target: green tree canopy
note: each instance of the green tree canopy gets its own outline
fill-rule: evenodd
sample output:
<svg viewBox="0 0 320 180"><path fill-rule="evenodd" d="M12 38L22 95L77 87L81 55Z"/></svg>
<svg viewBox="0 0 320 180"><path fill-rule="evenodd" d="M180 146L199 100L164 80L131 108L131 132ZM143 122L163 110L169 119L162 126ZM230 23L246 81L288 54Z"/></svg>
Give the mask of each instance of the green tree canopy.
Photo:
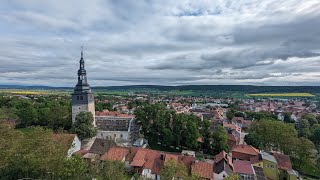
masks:
<svg viewBox="0 0 320 180"><path fill-rule="evenodd" d="M94 119L93 116L91 112L81 112L76 116L75 121L71 129L72 132L77 134L81 140L94 137L97 133L97 129L94 127L93 123Z"/></svg>

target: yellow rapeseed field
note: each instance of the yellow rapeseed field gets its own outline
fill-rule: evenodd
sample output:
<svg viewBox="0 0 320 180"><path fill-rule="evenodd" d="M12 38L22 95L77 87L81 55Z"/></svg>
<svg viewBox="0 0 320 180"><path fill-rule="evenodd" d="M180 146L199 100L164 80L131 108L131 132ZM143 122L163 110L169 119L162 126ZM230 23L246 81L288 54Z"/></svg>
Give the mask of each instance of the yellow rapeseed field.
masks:
<svg viewBox="0 0 320 180"><path fill-rule="evenodd" d="M0 92L5 93L20 95L43 95L50 94L49 92L45 91L30 91L26 90L28 91L20 90L22 91L18 90L1 90Z"/></svg>
<svg viewBox="0 0 320 180"><path fill-rule="evenodd" d="M248 96L258 96L273 97L311 97L315 96L315 95L308 93L260 93L258 94L248 94Z"/></svg>

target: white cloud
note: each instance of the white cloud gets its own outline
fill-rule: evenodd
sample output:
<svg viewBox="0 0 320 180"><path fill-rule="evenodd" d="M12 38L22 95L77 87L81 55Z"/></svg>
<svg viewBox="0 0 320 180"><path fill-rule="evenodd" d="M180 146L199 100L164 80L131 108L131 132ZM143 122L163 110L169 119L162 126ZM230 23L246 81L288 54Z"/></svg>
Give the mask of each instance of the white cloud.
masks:
<svg viewBox="0 0 320 180"><path fill-rule="evenodd" d="M246 0L190 1L181 0L177 1L136 1L72 0L68 1L58 0L39 1L35 0L6 0L0 8L0 84L36 84L58 86L73 86L76 82L80 46L85 45L85 57L90 85L97 86L143 84L257 84L278 85L317 84L320 73L317 68L320 63L319 50L320 38L318 34L320 30L320 2L316 0L301 1L297 0L280 1L276 0L258 0L250 1Z"/></svg>

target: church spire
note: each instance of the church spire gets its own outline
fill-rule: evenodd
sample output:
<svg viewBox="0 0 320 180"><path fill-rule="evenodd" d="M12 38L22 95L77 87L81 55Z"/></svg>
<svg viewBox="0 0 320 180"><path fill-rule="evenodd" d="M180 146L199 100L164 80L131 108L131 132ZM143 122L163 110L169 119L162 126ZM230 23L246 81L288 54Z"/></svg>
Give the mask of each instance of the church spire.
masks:
<svg viewBox="0 0 320 180"><path fill-rule="evenodd" d="M81 59L83 59L83 46L81 46Z"/></svg>
<svg viewBox="0 0 320 180"><path fill-rule="evenodd" d="M78 72L78 82L75 88L75 91L80 92L78 91L83 92L91 92L91 89L87 81L86 71L85 68L84 64L85 64L83 57L83 46L81 46L81 56L79 64L80 66Z"/></svg>

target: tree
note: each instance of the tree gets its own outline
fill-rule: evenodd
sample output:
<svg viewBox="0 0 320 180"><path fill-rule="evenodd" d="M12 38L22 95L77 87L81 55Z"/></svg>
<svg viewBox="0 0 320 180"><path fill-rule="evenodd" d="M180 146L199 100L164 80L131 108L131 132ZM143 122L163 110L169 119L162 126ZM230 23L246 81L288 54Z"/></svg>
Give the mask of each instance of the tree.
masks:
<svg viewBox="0 0 320 180"><path fill-rule="evenodd" d="M306 119L309 123L311 127L313 124L317 124L318 122L315 115L311 114L304 114L302 117L302 119Z"/></svg>
<svg viewBox="0 0 320 180"><path fill-rule="evenodd" d="M21 138L22 138L22 134L17 131L15 131L13 126L7 125L9 124L0 123L0 156L2 157L0 163L0 169L5 169L7 167L11 164L10 163L15 156L16 152L19 150L20 146Z"/></svg>
<svg viewBox="0 0 320 180"><path fill-rule="evenodd" d="M188 179L188 173L187 169L185 165L176 161L172 159L166 162L165 162L161 170L161 179L166 180L171 180L175 178L180 179Z"/></svg>
<svg viewBox="0 0 320 180"><path fill-rule="evenodd" d="M26 127L36 123L37 121L37 112L35 108L30 104L28 105L27 105L23 107L18 110L18 116L20 120L19 126L20 125L22 127Z"/></svg>
<svg viewBox="0 0 320 180"><path fill-rule="evenodd" d="M320 145L320 125L315 126L314 124L312 127L312 134L311 138L314 143L318 146Z"/></svg>
<svg viewBox="0 0 320 180"><path fill-rule="evenodd" d="M1 125L0 137L8 136L12 135L16 135L12 140L14 142L8 142L6 146L0 145L0 154L6 153L5 157L9 157L5 161L1 160L1 162L5 162L0 170L0 177L4 179L36 178L44 179L48 177L48 173L51 173L51 176L55 175L56 177L61 169L63 160L66 158L66 153L63 142L53 141L52 136L53 138L52 131L48 130L38 127L33 128L32 131L28 132L22 133L8 126Z"/></svg>
<svg viewBox="0 0 320 180"><path fill-rule="evenodd" d="M210 144L210 143L212 136L210 129L210 122L208 120L204 120L202 125L202 129L201 134L203 139L202 148L205 151L207 151L211 149Z"/></svg>
<svg viewBox="0 0 320 180"><path fill-rule="evenodd" d="M293 156L296 160L297 163L295 164L300 168L302 165L307 164L314 164L315 162L315 158L317 153L314 145L311 141L303 137L296 139L295 144L295 149L293 155Z"/></svg>
<svg viewBox="0 0 320 180"><path fill-rule="evenodd" d="M309 121L305 119L302 119L299 121L298 132L299 137L303 137L307 138L311 136L311 133L309 129L310 127Z"/></svg>
<svg viewBox="0 0 320 180"><path fill-rule="evenodd" d="M76 116L75 121L71 130L72 132L77 134L81 140L94 137L97 133L97 129L94 127L93 122L94 121L93 116L91 112L81 112Z"/></svg>
<svg viewBox="0 0 320 180"><path fill-rule="evenodd" d="M226 114L226 116L228 120L233 120L231 119L235 116L236 110L231 108L231 109L228 110Z"/></svg>
<svg viewBox="0 0 320 180"><path fill-rule="evenodd" d="M140 124L142 128L141 132L149 142L151 146L158 143L170 146L182 147L186 147L189 149L197 149L198 147L197 139L200 137L198 126L200 124L201 120L197 117L193 115L181 114L177 114L173 111L167 109L165 105L160 103L154 104L147 104L147 103L142 106L137 107L135 111L136 121Z"/></svg>
<svg viewBox="0 0 320 180"><path fill-rule="evenodd" d="M124 163L123 163L116 161L103 161L101 163L95 164L94 164L90 170L90 176L93 176L89 179L93 179L94 178L100 180L113 180L115 179L128 180L130 179L126 174L124 167Z"/></svg>
<svg viewBox="0 0 320 180"><path fill-rule="evenodd" d="M95 102L95 107L96 111L100 111L100 112L107 109L107 110L112 111L113 110L113 106L110 102L104 103L106 102L97 102L96 104Z"/></svg>
<svg viewBox="0 0 320 180"><path fill-rule="evenodd" d="M87 174L88 169L88 165L82 157L78 155L75 155L68 158L64 158L61 170L59 173L59 177L62 179L73 179L77 180L84 179L84 178Z"/></svg>
<svg viewBox="0 0 320 180"><path fill-rule="evenodd" d="M279 121L275 121L262 119L262 120L252 122L249 128L249 134L247 139L245 140L254 140L250 142L246 142L258 148L260 148L266 150L272 150L270 149L282 151L285 153L287 153L290 155L293 145L294 147L293 140L298 137L297 136L297 132L294 127L290 124L287 124ZM256 146L259 145L258 147Z"/></svg>
<svg viewBox="0 0 320 180"><path fill-rule="evenodd" d="M215 155L219 153L223 150L228 152L229 150L227 143L228 141L228 137L226 132L224 128L220 125L216 127L212 134L212 140L211 144L212 154Z"/></svg>
<svg viewBox="0 0 320 180"><path fill-rule="evenodd" d="M284 114L284 122L287 123L292 123L293 121L291 118L291 113L287 112L285 113Z"/></svg>

